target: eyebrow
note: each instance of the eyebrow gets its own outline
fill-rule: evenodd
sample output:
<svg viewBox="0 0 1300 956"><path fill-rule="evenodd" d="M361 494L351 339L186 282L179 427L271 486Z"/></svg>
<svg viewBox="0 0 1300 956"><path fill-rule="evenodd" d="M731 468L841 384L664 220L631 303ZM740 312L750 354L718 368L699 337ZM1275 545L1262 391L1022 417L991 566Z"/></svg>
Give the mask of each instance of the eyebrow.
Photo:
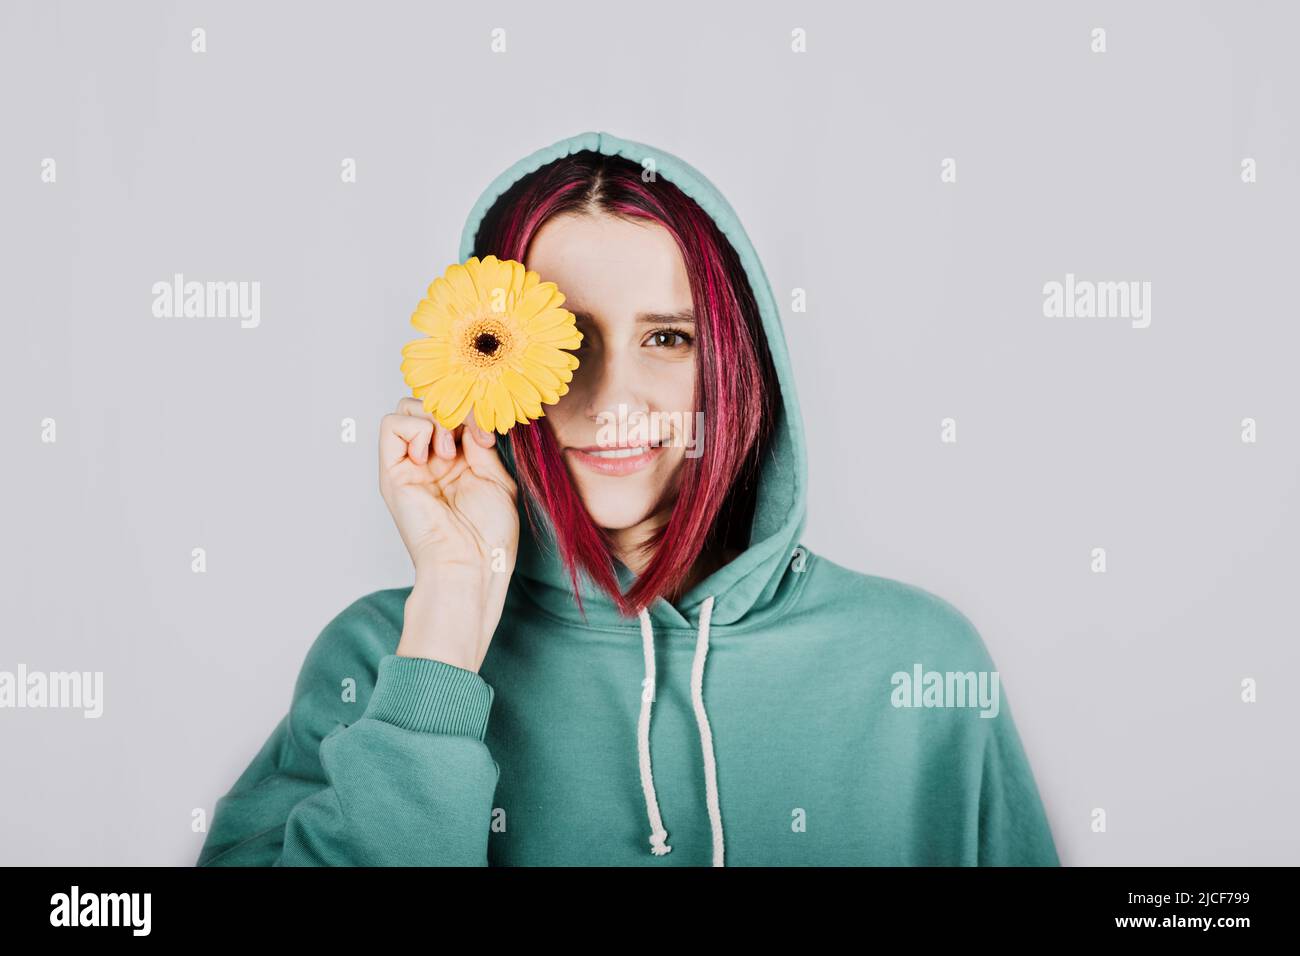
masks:
<svg viewBox="0 0 1300 956"><path fill-rule="evenodd" d="M638 314L636 320L638 324L645 325L680 324L693 326L695 322L695 315L692 308L671 313L643 312ZM592 316L586 312L574 310L575 318L580 321L593 322Z"/></svg>

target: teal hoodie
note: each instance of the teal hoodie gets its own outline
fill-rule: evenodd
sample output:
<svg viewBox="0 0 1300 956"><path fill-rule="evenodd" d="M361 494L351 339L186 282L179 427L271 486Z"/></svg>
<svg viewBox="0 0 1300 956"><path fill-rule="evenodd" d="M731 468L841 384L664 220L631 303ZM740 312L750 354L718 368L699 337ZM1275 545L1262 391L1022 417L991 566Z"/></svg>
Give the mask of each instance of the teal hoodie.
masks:
<svg viewBox="0 0 1300 956"><path fill-rule="evenodd" d="M493 181L470 212L460 244L460 262L476 254L475 234L490 205L517 179L556 158L584 149L629 158L679 187L711 215L738 252L756 298L781 387L781 412L760 478L748 549L673 603L660 599L635 621L622 616L609 598L584 581L582 617L544 522L538 539L522 519L519 556L499 625L479 673L434 660L395 656L409 587L377 591L353 602L325 627L306 655L287 713L229 792L219 798L198 865L1058 865L1049 825L991 658L974 626L947 602L914 586L849 570L803 546L807 485L804 431L778 308L758 256L725 198L697 170L662 150L591 131L530 154ZM497 444L511 473L515 468L507 439ZM624 586L633 574L618 564Z"/></svg>

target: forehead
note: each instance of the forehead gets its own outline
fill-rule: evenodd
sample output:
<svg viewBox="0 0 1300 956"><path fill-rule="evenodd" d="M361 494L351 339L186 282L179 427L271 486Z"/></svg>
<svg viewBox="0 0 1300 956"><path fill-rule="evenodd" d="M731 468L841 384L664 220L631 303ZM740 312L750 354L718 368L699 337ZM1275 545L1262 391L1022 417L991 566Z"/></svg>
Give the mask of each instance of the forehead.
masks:
<svg viewBox="0 0 1300 956"><path fill-rule="evenodd" d="M673 312L691 307L692 301L688 275L677 243L665 228L648 220L627 220L606 215L566 214L549 219L538 231L529 245L525 266L539 273L543 281L553 281L566 296L565 307L611 317L645 311Z"/></svg>

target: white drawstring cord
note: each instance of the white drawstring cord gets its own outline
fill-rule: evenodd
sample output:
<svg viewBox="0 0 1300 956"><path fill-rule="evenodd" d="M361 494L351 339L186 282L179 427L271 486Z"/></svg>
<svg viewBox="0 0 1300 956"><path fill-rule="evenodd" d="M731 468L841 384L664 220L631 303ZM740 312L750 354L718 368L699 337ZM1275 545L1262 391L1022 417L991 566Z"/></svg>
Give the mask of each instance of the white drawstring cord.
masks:
<svg viewBox="0 0 1300 956"><path fill-rule="evenodd" d="M706 800L712 831L713 853L713 866L720 867L724 865L724 843L711 730L704 704L702 687L705 662L709 646L709 631L714 598L711 594L701 607L699 628L691 682L693 700L703 757L706 781Z"/></svg>
<svg viewBox="0 0 1300 956"><path fill-rule="evenodd" d="M691 680L692 700L700 738L705 772L706 800L712 833L713 867L724 866L724 839L711 730L703 700L703 675L709 644L709 630L714 598L711 594L702 606ZM653 855L662 856L672 849L666 843L667 833L663 826L653 781L649 743L651 708L656 689L655 657L653 631L648 611L644 608L639 613L645 666L640 717L638 724L638 750L640 773L651 830L650 841Z"/></svg>
<svg viewBox="0 0 1300 956"><path fill-rule="evenodd" d="M644 608L639 612L643 642L645 676L642 686L640 715L638 725L638 750L641 781L652 831L650 838L653 855L660 856L667 854L672 848L666 844L667 834L663 827L652 775L649 747L649 733L652 701L656 691L656 677L653 633L648 613Z"/></svg>

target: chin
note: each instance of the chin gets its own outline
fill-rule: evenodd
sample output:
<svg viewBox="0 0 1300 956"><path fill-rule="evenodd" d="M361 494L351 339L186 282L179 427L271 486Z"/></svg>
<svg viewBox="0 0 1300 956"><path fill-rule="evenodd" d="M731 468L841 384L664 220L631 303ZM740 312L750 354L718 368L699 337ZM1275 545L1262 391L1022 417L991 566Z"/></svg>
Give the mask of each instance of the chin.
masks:
<svg viewBox="0 0 1300 956"><path fill-rule="evenodd" d="M597 526L610 531L622 531L639 525L651 516L658 498L657 489L630 488L618 478L611 487L579 489L584 506Z"/></svg>
<svg viewBox="0 0 1300 956"><path fill-rule="evenodd" d="M609 503L605 505L588 505L587 509L597 527L610 531L622 531L639 525L650 516L650 504L647 500L643 506L631 505L627 502Z"/></svg>

